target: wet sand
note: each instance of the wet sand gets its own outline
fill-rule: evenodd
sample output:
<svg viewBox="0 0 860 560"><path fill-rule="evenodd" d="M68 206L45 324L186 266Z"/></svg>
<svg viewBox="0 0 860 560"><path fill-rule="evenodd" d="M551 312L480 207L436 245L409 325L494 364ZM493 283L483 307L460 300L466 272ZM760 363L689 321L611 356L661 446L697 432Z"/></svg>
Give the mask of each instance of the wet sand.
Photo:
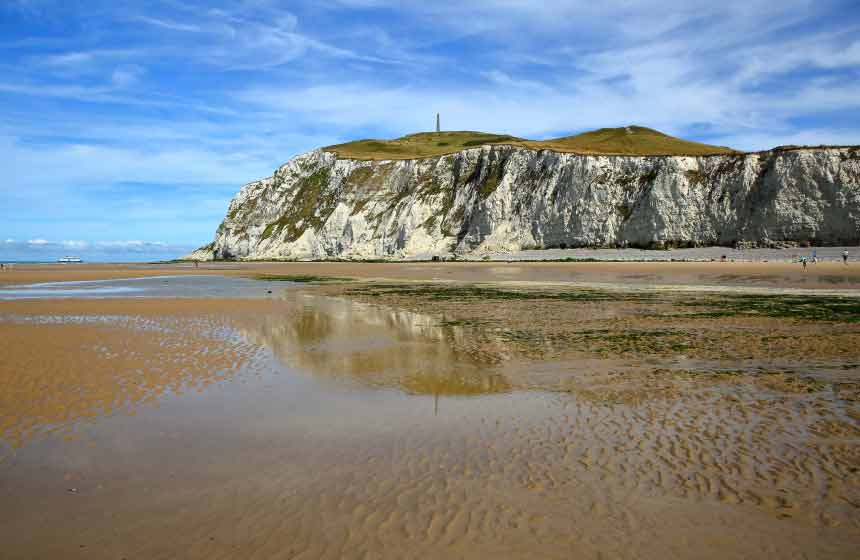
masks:
<svg viewBox="0 0 860 560"><path fill-rule="evenodd" d="M311 265L231 266L231 274L306 274L376 278L374 282L291 284L256 297L23 300L0 302L0 519L3 558L337 558L350 557L519 558L855 558L860 542L860 325L842 300L822 299L808 309L793 299L739 299L734 295L582 290L568 285L530 285L568 273L563 266L521 272L526 281L488 285L418 282L432 279L432 265L411 269ZM133 267L111 270L81 266L67 275L174 274L182 268ZM483 265L445 265L459 279L504 277ZM747 285L800 286L789 269L786 280L746 280ZM587 271L619 278L645 271L623 268ZM702 267L682 273L712 283L717 273ZM43 280L54 271L18 269L9 273Z"/></svg>
<svg viewBox="0 0 860 560"><path fill-rule="evenodd" d="M599 283L638 286L709 286L855 290L860 289L860 263L852 262L846 266L840 263L823 262L812 265L805 271L796 263L774 262L511 262L378 263L320 262L268 263L260 262L220 262L202 264L196 270L192 263L152 264L14 265L13 269L0 274L0 285L188 274L210 274L235 276L276 275L311 275L376 280L487 282L507 282L580 284Z"/></svg>

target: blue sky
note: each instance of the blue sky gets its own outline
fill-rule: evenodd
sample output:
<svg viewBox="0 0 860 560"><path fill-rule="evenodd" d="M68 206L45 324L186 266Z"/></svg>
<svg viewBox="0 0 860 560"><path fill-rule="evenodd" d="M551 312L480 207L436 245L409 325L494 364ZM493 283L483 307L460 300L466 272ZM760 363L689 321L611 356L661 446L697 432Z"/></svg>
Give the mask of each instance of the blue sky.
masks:
<svg viewBox="0 0 860 560"><path fill-rule="evenodd" d="M783 144L860 144L860 9L855 1L814 1L564 2L517 0L466 0L447 2L369 0L196 2L179 0L0 0L0 166L5 180L0 185L0 259L51 258L68 252L110 261L167 258L210 241L231 197L243 183L268 175L291 156L319 146L357 138L394 136L433 128L436 111L442 112L443 128L481 130L543 139L606 126L641 124L687 138L752 150Z"/></svg>

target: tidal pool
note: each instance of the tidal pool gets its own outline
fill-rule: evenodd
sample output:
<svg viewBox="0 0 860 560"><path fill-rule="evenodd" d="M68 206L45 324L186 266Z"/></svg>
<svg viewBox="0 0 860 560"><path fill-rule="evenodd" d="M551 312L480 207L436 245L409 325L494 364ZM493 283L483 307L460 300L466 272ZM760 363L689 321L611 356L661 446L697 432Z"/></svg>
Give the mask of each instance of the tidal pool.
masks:
<svg viewBox="0 0 860 560"><path fill-rule="evenodd" d="M27 299L91 299L140 297L155 298L224 298L237 297L242 298L265 297L271 294L272 290L282 290L285 284L295 286L295 283L264 281L237 277L231 278L209 275L189 275L171 276L167 275L141 278L54 282L14 285L0 287L0 301Z"/></svg>

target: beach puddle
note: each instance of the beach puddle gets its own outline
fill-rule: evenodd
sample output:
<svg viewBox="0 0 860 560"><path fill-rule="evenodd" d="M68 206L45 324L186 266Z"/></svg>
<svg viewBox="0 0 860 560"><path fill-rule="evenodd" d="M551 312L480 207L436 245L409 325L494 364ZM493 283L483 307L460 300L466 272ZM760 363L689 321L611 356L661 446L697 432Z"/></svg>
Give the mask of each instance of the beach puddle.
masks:
<svg viewBox="0 0 860 560"><path fill-rule="evenodd" d="M136 297L157 298L250 298L266 297L275 291L283 289L285 283L255 280L238 277L234 278L206 275L190 275L174 276L166 275L141 278L83 281L70 281L0 286L0 301L60 299L95 299Z"/></svg>
<svg viewBox="0 0 860 560"><path fill-rule="evenodd" d="M160 293L132 299L32 299L0 303L0 519L3 558L340 558L363 557L717 558L757 556L848 558L860 543L860 465L857 395L847 382L795 384L792 377L708 373L708 363L663 369L638 359L530 361L512 354L510 336L491 331L477 350L472 329L440 316L321 295L284 283L270 285L216 280L209 298L196 297L207 281L195 280L169 298Z"/></svg>

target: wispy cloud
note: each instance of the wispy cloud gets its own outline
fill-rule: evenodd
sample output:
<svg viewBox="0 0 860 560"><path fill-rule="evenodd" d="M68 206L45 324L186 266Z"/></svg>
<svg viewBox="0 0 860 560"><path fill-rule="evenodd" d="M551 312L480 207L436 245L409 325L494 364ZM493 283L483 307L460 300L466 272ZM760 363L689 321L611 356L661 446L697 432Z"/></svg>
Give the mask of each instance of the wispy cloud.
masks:
<svg viewBox="0 0 860 560"><path fill-rule="evenodd" d="M197 25L177 22L165 19L143 16L139 16L134 20L158 27L174 31L198 33L202 31L201 27Z"/></svg>
<svg viewBox="0 0 860 560"><path fill-rule="evenodd" d="M34 62L39 65L64 68L65 67L71 67L88 66L98 62L108 62L140 57L146 55L148 51L141 48L135 49L101 49L69 51L45 55L35 59Z"/></svg>
<svg viewBox="0 0 860 560"><path fill-rule="evenodd" d="M119 67L114 69L111 75L111 84L118 89L125 89L136 84L145 72L144 68L134 65L129 66Z"/></svg>
<svg viewBox="0 0 860 560"><path fill-rule="evenodd" d="M495 86L503 88L511 88L536 92L548 92L552 89L546 84L538 81L525 79L517 79L504 72L497 70L489 70L480 74Z"/></svg>
<svg viewBox="0 0 860 560"><path fill-rule="evenodd" d="M146 72L140 67L133 66L114 69L110 74L110 78L103 83L92 85L58 84L42 84L30 82L0 82L0 93L5 93L29 96L71 100L92 105L121 105L157 109L175 109L223 115L238 115L237 111L229 107L203 103L178 96L166 95L155 92L146 92L128 91L127 87L138 82L140 77Z"/></svg>
<svg viewBox="0 0 860 560"><path fill-rule="evenodd" d="M218 66L232 71L275 68L306 56L317 56L351 60L368 63L391 64L398 61L345 48L321 39L301 30L299 18L293 13L268 2L247 2L233 4L227 8L216 8L184 14L188 20L137 16L136 20L165 30L196 33L202 35L194 38L194 43L183 49L183 55L192 57L204 63Z"/></svg>
<svg viewBox="0 0 860 560"><path fill-rule="evenodd" d="M104 240L100 241L70 240L53 241L42 238L31 239L24 242L19 242L14 239L10 238L2 242L7 245L25 245L31 247L41 247L47 249L58 249L56 248L85 250L106 249L124 250L129 249L147 250L156 249L169 249L177 246L160 241L126 240Z"/></svg>
<svg viewBox="0 0 860 560"><path fill-rule="evenodd" d="M127 240L96 240L92 241L80 240L49 240L40 238L23 242L7 239L0 243L0 262L12 260L53 260L69 254L79 256L86 260L124 260L139 261L174 258L183 255L196 248L194 244L174 244L157 241Z"/></svg>

